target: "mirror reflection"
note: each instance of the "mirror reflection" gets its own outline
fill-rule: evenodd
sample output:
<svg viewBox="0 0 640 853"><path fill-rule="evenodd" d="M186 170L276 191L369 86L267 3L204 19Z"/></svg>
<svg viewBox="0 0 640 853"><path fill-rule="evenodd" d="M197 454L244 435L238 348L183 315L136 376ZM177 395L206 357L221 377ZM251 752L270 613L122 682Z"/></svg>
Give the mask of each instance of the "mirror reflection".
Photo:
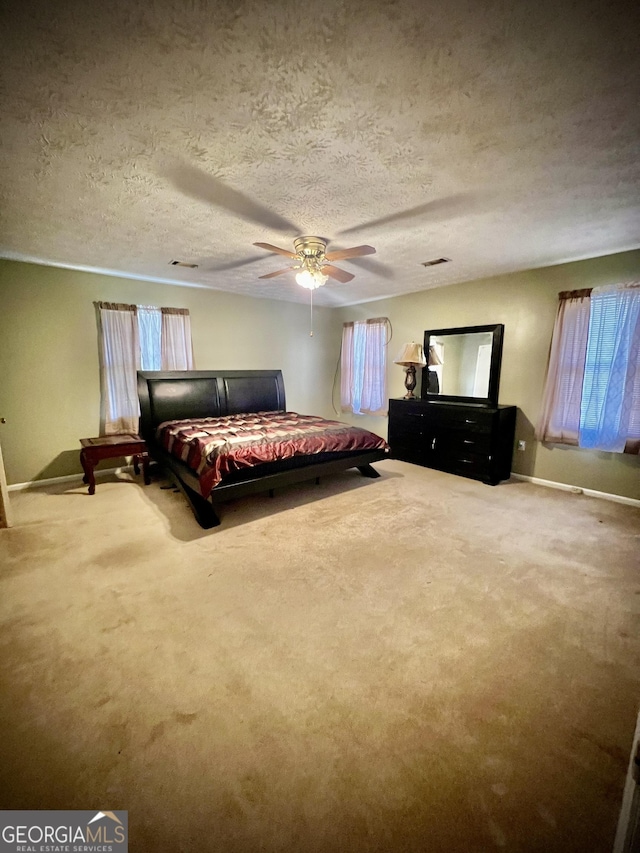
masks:
<svg viewBox="0 0 640 853"><path fill-rule="evenodd" d="M504 325L497 324L425 330L424 337L424 347L427 363L422 373L422 396L426 399L433 396L439 396L444 400L472 403L480 405L497 405L498 399Z"/></svg>
<svg viewBox="0 0 640 853"><path fill-rule="evenodd" d="M429 394L441 394L449 396L476 397L485 398L489 396L493 335L489 330L480 332L456 334L431 334L429 338L427 358L428 362L423 373L423 381Z"/></svg>

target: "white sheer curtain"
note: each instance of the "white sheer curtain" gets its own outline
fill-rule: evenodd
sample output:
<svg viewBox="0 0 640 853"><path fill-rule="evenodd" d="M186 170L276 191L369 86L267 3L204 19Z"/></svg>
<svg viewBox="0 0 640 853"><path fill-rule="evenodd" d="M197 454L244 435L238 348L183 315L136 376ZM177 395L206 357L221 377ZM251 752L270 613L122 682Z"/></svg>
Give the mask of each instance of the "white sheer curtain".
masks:
<svg viewBox="0 0 640 853"><path fill-rule="evenodd" d="M344 324L341 361L341 406L343 411L358 414L385 415L387 411L387 370L388 318L376 318L370 320Z"/></svg>
<svg viewBox="0 0 640 853"><path fill-rule="evenodd" d="M546 381L540 417L536 429L536 439L543 441L578 445L583 377L589 325L590 301L590 290L581 290L561 293L554 327Z"/></svg>
<svg viewBox="0 0 640 853"><path fill-rule="evenodd" d="M194 368L190 320L188 309L161 308L162 323L161 328L161 370L189 370Z"/></svg>
<svg viewBox="0 0 640 853"><path fill-rule="evenodd" d="M144 306L138 305L138 322L141 356L141 370L154 371L162 370L161 344L162 312L160 308L152 306Z"/></svg>
<svg viewBox="0 0 640 853"><path fill-rule="evenodd" d="M137 307L133 305L100 302L96 304L98 312L100 355L101 407L100 418L102 435L133 432L137 434L139 419L139 405L137 391L137 371L140 367L140 352L137 315Z"/></svg>
<svg viewBox="0 0 640 853"><path fill-rule="evenodd" d="M344 412L352 412L354 389L354 348L353 344L354 336L354 322L343 324L343 329L341 353L341 410Z"/></svg>
<svg viewBox="0 0 640 853"><path fill-rule="evenodd" d="M640 282L631 284L596 288L591 292L591 307L580 419L579 444L583 447L614 452L623 452L628 444L640 442Z"/></svg>

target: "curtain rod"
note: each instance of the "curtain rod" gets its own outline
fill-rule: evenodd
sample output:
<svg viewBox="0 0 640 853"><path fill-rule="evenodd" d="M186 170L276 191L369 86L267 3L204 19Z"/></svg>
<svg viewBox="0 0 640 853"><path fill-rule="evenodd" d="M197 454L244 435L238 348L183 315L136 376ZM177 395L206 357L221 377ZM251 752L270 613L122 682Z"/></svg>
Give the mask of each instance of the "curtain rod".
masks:
<svg viewBox="0 0 640 853"><path fill-rule="evenodd" d="M593 288L586 288L582 289L567 291L563 291L559 293L559 300L578 298L585 298L590 296Z"/></svg>

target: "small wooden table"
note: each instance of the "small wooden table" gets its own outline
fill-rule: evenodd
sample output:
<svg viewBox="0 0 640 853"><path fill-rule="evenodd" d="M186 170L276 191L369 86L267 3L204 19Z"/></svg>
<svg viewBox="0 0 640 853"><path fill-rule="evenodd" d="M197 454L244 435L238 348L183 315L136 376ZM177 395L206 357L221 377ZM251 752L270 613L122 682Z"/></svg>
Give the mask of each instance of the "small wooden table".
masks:
<svg viewBox="0 0 640 853"><path fill-rule="evenodd" d="M95 492L95 482L94 471L95 465L103 459L127 456L133 456L134 472L139 475L139 461L142 460L144 484L149 485L149 457L145 442L138 434L123 434L81 439L82 449L80 453L80 459L84 473L83 482L89 485L88 493L92 496Z"/></svg>

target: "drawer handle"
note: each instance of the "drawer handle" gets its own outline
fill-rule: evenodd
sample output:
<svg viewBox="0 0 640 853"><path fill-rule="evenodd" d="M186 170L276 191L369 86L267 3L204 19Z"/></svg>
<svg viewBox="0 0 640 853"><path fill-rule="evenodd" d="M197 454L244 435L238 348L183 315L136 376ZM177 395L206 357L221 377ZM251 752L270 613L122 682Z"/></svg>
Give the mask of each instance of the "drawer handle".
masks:
<svg viewBox="0 0 640 853"><path fill-rule="evenodd" d="M463 443L467 445L471 445L475 444L475 442L471 440L464 440Z"/></svg>
<svg viewBox="0 0 640 853"><path fill-rule="evenodd" d="M473 460L461 458L459 461L466 464L473 464Z"/></svg>
<svg viewBox="0 0 640 853"><path fill-rule="evenodd" d="M477 421L470 419L465 419L465 423L468 424L476 424L477 422Z"/></svg>
<svg viewBox="0 0 640 853"><path fill-rule="evenodd" d="M431 445L431 449L434 450L435 450L436 444L436 438L435 436L432 440Z"/></svg>

